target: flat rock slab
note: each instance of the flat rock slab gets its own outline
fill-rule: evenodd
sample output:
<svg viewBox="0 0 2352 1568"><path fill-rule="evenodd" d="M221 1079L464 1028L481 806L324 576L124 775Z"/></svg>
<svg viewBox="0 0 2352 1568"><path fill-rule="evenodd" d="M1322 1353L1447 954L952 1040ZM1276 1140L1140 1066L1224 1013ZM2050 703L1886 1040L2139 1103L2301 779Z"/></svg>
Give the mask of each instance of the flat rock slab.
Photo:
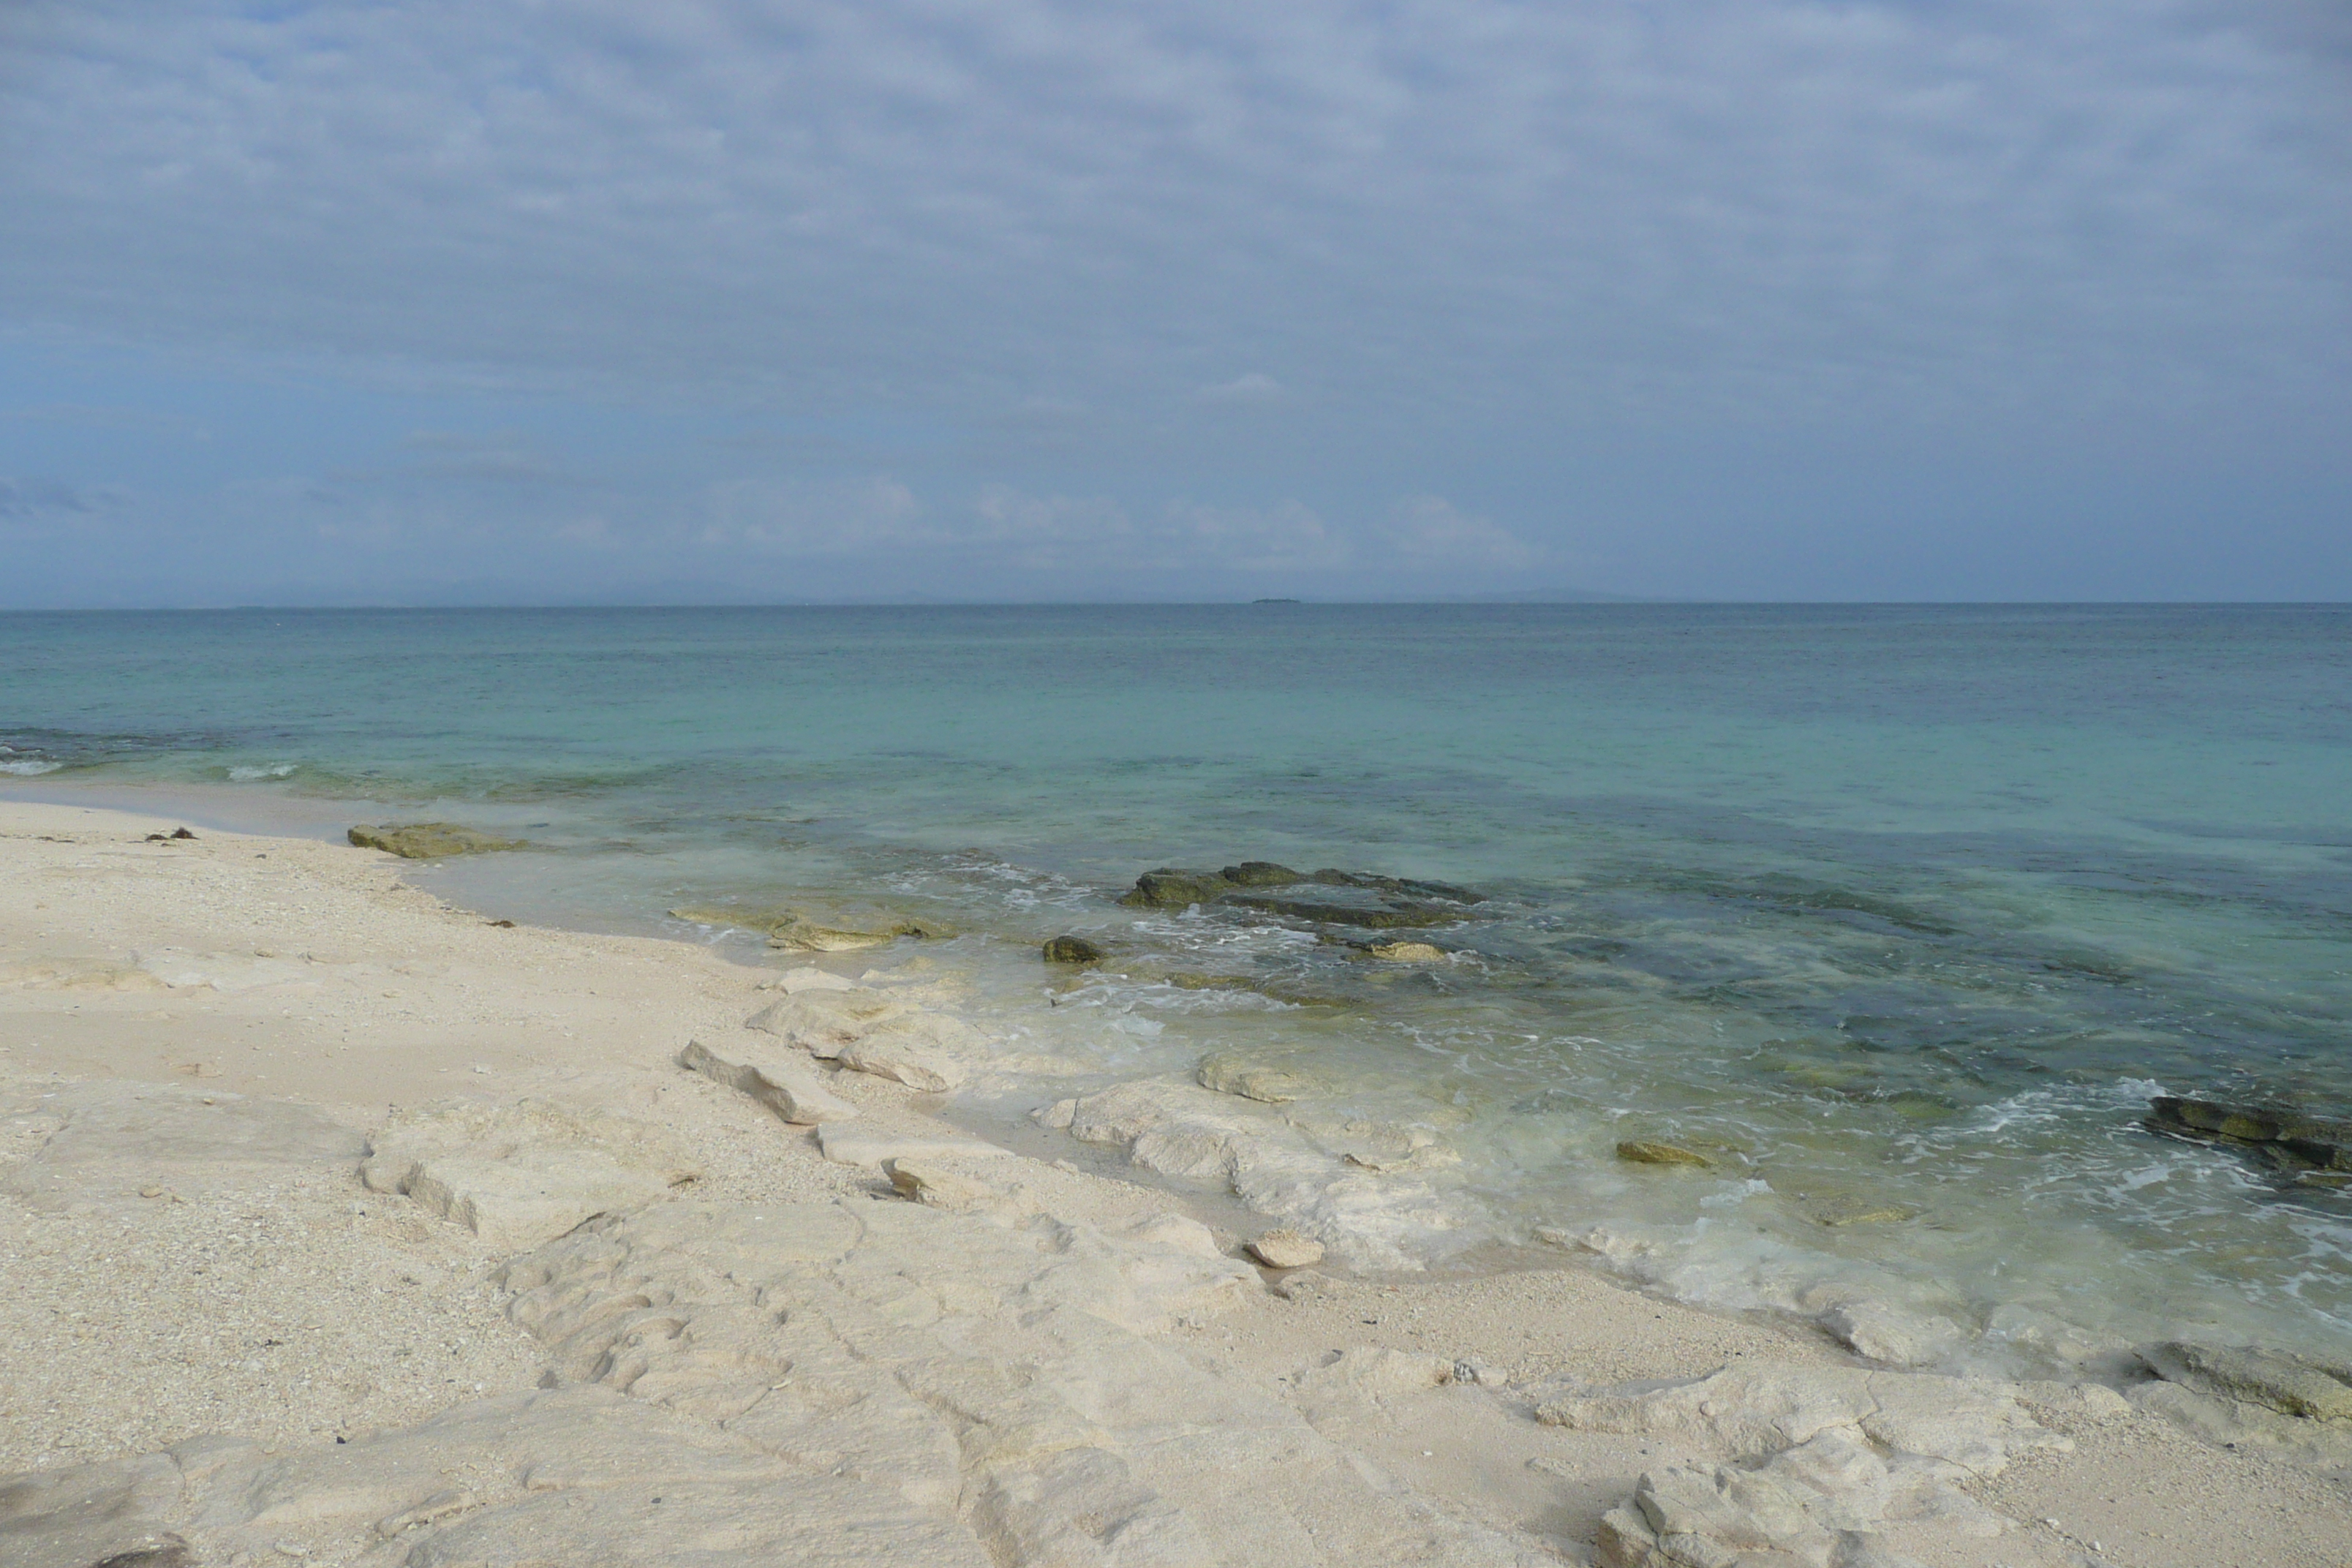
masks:
<svg viewBox="0 0 2352 1568"><path fill-rule="evenodd" d="M460 1104L429 1108L396 1118L380 1132L359 1173L371 1191L404 1194L500 1251L522 1250L564 1235L590 1217L657 1203L696 1174L695 1165L658 1129L607 1116L582 1116L542 1102L499 1107Z"/></svg>
<svg viewBox="0 0 2352 1568"><path fill-rule="evenodd" d="M818 1130L819 1146L826 1158L838 1163L878 1167L892 1160L975 1159L1015 1158L1012 1151L976 1138L926 1132L893 1132L867 1126L845 1126L840 1123L826 1123Z"/></svg>
<svg viewBox="0 0 2352 1568"><path fill-rule="evenodd" d="M126 1082L92 1082L26 1092L12 1108L17 1118L47 1128L47 1135L32 1156L0 1176L0 1185L33 1207L55 1210L138 1199L142 1187L160 1185L183 1194L243 1188L268 1173L353 1165L368 1152L365 1137L310 1107L275 1100Z"/></svg>
<svg viewBox="0 0 2352 1568"><path fill-rule="evenodd" d="M709 1043L698 1039L690 1043L679 1056L679 1065L760 1100L788 1123L808 1125L855 1119L859 1110L824 1087L805 1054L778 1044L773 1038L750 1034Z"/></svg>

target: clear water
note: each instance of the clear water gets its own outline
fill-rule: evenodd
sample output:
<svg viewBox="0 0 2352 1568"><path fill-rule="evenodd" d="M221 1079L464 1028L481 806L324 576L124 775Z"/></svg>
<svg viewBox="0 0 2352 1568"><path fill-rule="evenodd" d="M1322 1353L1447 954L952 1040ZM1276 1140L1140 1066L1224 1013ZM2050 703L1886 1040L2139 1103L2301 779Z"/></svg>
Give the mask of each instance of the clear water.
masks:
<svg viewBox="0 0 2352 1568"><path fill-rule="evenodd" d="M1255 605L0 616L0 786L37 796L163 787L247 824L446 817L520 832L547 851L446 864L418 873L480 907L530 918L757 943L665 912L682 904L793 907L845 921L876 907L947 920L967 933L924 953L1012 1046L1078 1058L1096 1078L993 1083L963 1111L1006 1118L1076 1083L1186 1068L1205 1049L1242 1047L1317 1074L1327 1110L1438 1125L1464 1161L1430 1176L1443 1215L1418 1245L1438 1265L1480 1243L1611 1226L1622 1267L1710 1302L1790 1306L1839 1279L1977 1332L2012 1325L2019 1304L2125 1339L2182 1331L2339 1350L2352 1321L2352 1200L2286 1184L2234 1154L2155 1139L2137 1126L2150 1093L2184 1092L2352 1109L2352 608L1374 606ZM1437 966L1382 965L1278 921L1127 910L1114 901L1140 869L1256 858L1466 882L1494 895ZM1125 976L1067 988L1038 965L1034 942L1066 930L1117 947ZM1715 1150L1717 1171L1668 1173L1619 1163L1615 1141L1637 1135ZM1890 1206L1911 1216L1838 1226L1825 1218ZM1174 983L1192 972L1247 980L1255 990Z"/></svg>

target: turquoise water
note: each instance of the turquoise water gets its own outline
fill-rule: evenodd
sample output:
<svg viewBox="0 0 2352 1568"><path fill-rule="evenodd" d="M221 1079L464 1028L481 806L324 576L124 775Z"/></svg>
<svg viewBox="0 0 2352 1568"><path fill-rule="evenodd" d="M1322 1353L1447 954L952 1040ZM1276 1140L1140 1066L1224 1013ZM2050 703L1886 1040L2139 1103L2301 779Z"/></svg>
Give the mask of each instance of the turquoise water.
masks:
<svg viewBox="0 0 2352 1568"><path fill-rule="evenodd" d="M2337 607L1255 606L279 613L0 616L0 784L32 795L167 789L231 826L446 816L522 834L545 850L419 871L475 905L524 917L760 945L679 906L787 907L845 922L881 910L946 921L966 934L922 949L1006 1038L1083 1058L1100 1078L1184 1068L1206 1048L1241 1048L1313 1068L1335 1108L1437 1125L1463 1161L1432 1176L1444 1217L1417 1245L1439 1265L1484 1243L1607 1226L1616 1265L1697 1300L1802 1308L1840 1279L1999 1342L2030 1308L2103 1335L2194 1331L2320 1346L2352 1329L2352 1201L2137 1128L2150 1093L2199 1093L2352 1113L2352 610ZM1127 910L1114 901L1141 869L1251 858L1439 879L1491 894L1438 965L1381 965L1295 921ZM1069 930L1117 948L1122 974L1052 995L1034 942ZM1714 1150L1714 1172L1659 1172L1619 1163L1614 1142L1638 1135ZM1011 1082L971 1098L981 1120L1066 1091Z"/></svg>

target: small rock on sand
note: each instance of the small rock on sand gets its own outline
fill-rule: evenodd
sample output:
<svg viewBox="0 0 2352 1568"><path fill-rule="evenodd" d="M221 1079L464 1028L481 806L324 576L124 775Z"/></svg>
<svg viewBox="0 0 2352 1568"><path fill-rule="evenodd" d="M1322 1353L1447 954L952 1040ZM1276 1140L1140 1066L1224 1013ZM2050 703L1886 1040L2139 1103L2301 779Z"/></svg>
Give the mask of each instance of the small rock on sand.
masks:
<svg viewBox="0 0 2352 1568"><path fill-rule="evenodd" d="M1259 1261L1270 1268L1291 1268L1308 1267L1320 1261L1326 1254L1322 1244L1294 1230L1282 1228L1266 1232L1247 1245L1247 1250Z"/></svg>

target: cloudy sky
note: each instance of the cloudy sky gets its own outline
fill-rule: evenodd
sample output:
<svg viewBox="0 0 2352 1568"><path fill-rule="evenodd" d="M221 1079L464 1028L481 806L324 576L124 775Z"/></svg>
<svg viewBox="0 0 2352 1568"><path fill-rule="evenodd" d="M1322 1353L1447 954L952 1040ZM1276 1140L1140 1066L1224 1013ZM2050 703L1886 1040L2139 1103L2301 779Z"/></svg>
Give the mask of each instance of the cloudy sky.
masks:
<svg viewBox="0 0 2352 1568"><path fill-rule="evenodd" d="M341 0L153 4L0 3L0 605L1438 596L1565 591L1719 598L2352 598L2352 18L2338 0Z"/></svg>

